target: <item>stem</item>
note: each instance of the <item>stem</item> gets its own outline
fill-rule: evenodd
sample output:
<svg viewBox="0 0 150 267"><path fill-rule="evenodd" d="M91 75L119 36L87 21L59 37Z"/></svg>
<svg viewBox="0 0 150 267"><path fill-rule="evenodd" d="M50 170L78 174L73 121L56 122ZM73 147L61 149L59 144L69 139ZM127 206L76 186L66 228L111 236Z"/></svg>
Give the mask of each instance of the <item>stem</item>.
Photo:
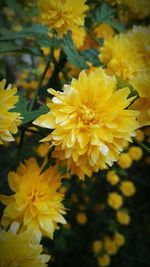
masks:
<svg viewBox="0 0 150 267"><path fill-rule="evenodd" d="M53 58L53 47L55 35L53 35L51 45L51 50L48 61L46 65L43 73L39 81L38 86L33 97L31 102L29 106L29 110L30 112L33 108L35 103L40 90L42 86L43 81L47 72L49 68L50 63Z"/></svg>
<svg viewBox="0 0 150 267"><path fill-rule="evenodd" d="M101 46L101 43L100 42L92 32L92 31L86 28L87 31L91 38L100 46Z"/></svg>
<svg viewBox="0 0 150 267"><path fill-rule="evenodd" d="M43 73L41 77L37 88L35 92L34 97L33 97L29 107L29 111L31 111L33 108L36 101L36 99L38 95L39 91L41 87L46 74L49 68L49 67L51 60L50 58L47 63Z"/></svg>
<svg viewBox="0 0 150 267"><path fill-rule="evenodd" d="M21 157L22 148L25 134L25 131L23 130L22 129L21 133L19 146L17 159L17 163L20 161Z"/></svg>
<svg viewBox="0 0 150 267"><path fill-rule="evenodd" d="M150 148L137 140L135 138L133 139L135 143L136 143L147 152L150 153Z"/></svg>

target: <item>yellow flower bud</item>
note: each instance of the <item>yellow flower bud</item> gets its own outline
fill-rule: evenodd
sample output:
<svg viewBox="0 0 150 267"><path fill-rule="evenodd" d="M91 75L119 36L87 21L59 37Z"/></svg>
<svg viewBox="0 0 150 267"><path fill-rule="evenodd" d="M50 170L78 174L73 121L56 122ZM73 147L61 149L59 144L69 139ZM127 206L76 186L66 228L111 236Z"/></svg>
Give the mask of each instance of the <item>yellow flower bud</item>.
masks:
<svg viewBox="0 0 150 267"><path fill-rule="evenodd" d="M110 193L108 197L108 201L107 199L108 203L108 205L112 207L113 209L117 209L121 207L123 203L123 201L122 196L117 193L113 192L114 193Z"/></svg>

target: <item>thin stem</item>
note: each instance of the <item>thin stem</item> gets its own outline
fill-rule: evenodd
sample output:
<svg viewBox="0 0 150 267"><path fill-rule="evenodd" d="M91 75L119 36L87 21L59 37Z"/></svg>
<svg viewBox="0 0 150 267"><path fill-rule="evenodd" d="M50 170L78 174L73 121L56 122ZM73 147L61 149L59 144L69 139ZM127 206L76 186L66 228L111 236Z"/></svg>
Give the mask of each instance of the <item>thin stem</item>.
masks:
<svg viewBox="0 0 150 267"><path fill-rule="evenodd" d="M49 67L51 60L50 58L47 63L43 73L41 77L37 88L31 102L29 108L29 110L30 112L33 108L37 98L39 91L41 87L46 74L49 68Z"/></svg>
<svg viewBox="0 0 150 267"><path fill-rule="evenodd" d="M101 43L100 42L92 32L92 31L86 28L87 31L91 38L100 46L101 46Z"/></svg>
<svg viewBox="0 0 150 267"><path fill-rule="evenodd" d="M33 108L35 103L40 90L42 86L43 81L47 72L49 68L50 63L53 58L53 49L55 34L54 34L52 38L51 46L51 50L48 61L46 65L43 73L39 81L38 86L33 97L31 102L29 106L29 110L30 112Z"/></svg>
<svg viewBox="0 0 150 267"><path fill-rule="evenodd" d="M150 148L137 140L135 138L133 139L135 143L136 143L147 152L150 153Z"/></svg>
<svg viewBox="0 0 150 267"><path fill-rule="evenodd" d="M22 129L21 133L19 145L18 154L17 159L17 163L20 161L21 157L22 148L25 134L25 131L23 130Z"/></svg>

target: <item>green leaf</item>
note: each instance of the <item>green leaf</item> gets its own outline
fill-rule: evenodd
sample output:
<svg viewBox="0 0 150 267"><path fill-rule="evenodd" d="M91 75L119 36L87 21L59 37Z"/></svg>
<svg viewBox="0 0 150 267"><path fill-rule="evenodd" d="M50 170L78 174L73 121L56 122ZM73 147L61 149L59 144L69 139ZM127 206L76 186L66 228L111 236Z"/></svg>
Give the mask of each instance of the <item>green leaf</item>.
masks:
<svg viewBox="0 0 150 267"><path fill-rule="evenodd" d="M126 29L124 24L122 22L113 20L113 21L108 22L108 24L120 33L121 32L125 32Z"/></svg>
<svg viewBox="0 0 150 267"><path fill-rule="evenodd" d="M114 16L115 12L116 12L114 8L109 6L108 4L104 3L96 9L93 14L93 18L92 16L94 22L97 24L104 22L107 23L111 21Z"/></svg>
<svg viewBox="0 0 150 267"><path fill-rule="evenodd" d="M25 38L34 37L40 37L41 41L43 37L50 41L50 38L48 36L48 30L47 26L39 24L35 24L33 25L25 28L21 31L17 32L10 31L2 28L1 30L0 28L0 36L1 34L0 40L4 41L9 40Z"/></svg>
<svg viewBox="0 0 150 267"><path fill-rule="evenodd" d="M138 91L134 88L133 87L133 86L126 81L121 78L120 76L116 75L117 85L117 90L120 89L127 87L130 89L130 95L127 97L129 98L133 96L139 97Z"/></svg>
<svg viewBox="0 0 150 267"><path fill-rule="evenodd" d="M20 15L21 15L22 10L21 3L20 5L17 1L13 0L6 0L6 3L9 7L10 8L14 10Z"/></svg>
<svg viewBox="0 0 150 267"><path fill-rule="evenodd" d="M0 53L4 53L13 52L19 49L18 47L19 46L11 42L0 42Z"/></svg>
<svg viewBox="0 0 150 267"><path fill-rule="evenodd" d="M34 47L20 47L20 45L18 45L12 42L1 41L0 44L0 54L4 54L16 52L14 53L22 53L29 54L37 56L43 56L43 55L42 51L38 48Z"/></svg>
<svg viewBox="0 0 150 267"><path fill-rule="evenodd" d="M64 52L67 56L68 61L73 64L77 67L81 69L87 69L88 67L84 58L76 49L72 40L70 33L68 33L64 38L62 41L62 47Z"/></svg>
<svg viewBox="0 0 150 267"><path fill-rule="evenodd" d="M20 94L19 96L19 100L16 106L13 110L15 112L17 112L21 114L21 117L23 117L22 121L22 125L26 124L34 120L41 115L46 113L50 110L49 109L47 106L43 106L38 109L39 110L28 111L28 104L26 98Z"/></svg>
<svg viewBox="0 0 150 267"><path fill-rule="evenodd" d="M86 61L91 62L93 66L100 66L100 61L98 57L99 53L97 49L93 48L89 49L86 50L82 51L81 50L81 54L85 59Z"/></svg>

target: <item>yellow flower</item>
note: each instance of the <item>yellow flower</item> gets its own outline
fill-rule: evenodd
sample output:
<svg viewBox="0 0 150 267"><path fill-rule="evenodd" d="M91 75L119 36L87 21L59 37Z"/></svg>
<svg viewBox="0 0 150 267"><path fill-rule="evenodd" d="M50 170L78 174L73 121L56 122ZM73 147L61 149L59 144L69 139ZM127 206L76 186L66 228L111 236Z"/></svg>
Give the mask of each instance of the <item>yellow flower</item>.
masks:
<svg viewBox="0 0 150 267"><path fill-rule="evenodd" d="M109 255L108 254L104 254L104 255L98 258L98 265L102 267L108 266L110 263L111 259Z"/></svg>
<svg viewBox="0 0 150 267"><path fill-rule="evenodd" d="M113 36L115 33L112 27L105 23L101 23L101 24L97 26L94 30L94 32L97 38L102 38L107 39Z"/></svg>
<svg viewBox="0 0 150 267"><path fill-rule="evenodd" d="M130 146L128 153L129 151L129 154L133 160L137 161L141 159L143 155L143 151L140 147L136 146L132 146L131 148Z"/></svg>
<svg viewBox="0 0 150 267"><path fill-rule="evenodd" d="M110 4L114 5L117 4L121 10L126 11L128 14L128 18L133 19L133 18L138 19L142 19L149 16L150 14L150 4L149 0L142 0L144 1L138 0L131 0L133 1L127 0L107 0Z"/></svg>
<svg viewBox="0 0 150 267"><path fill-rule="evenodd" d="M78 175L80 179L84 179L85 175L91 176L92 172L96 172L100 169L103 170L108 166L112 166L113 162L118 160L119 155L125 144L126 140L131 141L131 137L135 135L134 131L138 126L136 119L138 113L127 109L133 98L128 98L130 91L127 87L120 90L116 90L116 80L114 76L111 77L106 75L103 69L99 68L87 74L84 70L81 72L78 79L73 79L70 86L68 85L64 85L63 92L59 92L52 89L48 90L54 96L52 99L52 103L48 104L50 111L36 119L32 124L55 130L41 141L52 141L52 145L55 145L55 151L53 152L53 156L61 161L66 160L67 167L71 173Z"/></svg>
<svg viewBox="0 0 150 267"><path fill-rule="evenodd" d="M117 209L121 207L123 203L123 201L122 196L115 192L111 193L109 193L108 200L107 201L109 205L110 206L114 209Z"/></svg>
<svg viewBox="0 0 150 267"><path fill-rule="evenodd" d="M96 254L100 252L102 248L102 246L103 246L101 241L99 240L95 240L92 245L92 251Z"/></svg>
<svg viewBox="0 0 150 267"><path fill-rule="evenodd" d="M120 180L118 175L116 174L114 170L111 170L107 172L106 177L107 181L112 185L116 185L119 181Z"/></svg>
<svg viewBox="0 0 150 267"><path fill-rule="evenodd" d="M43 234L51 238L53 238L54 229L58 228L57 224L66 222L62 215L65 214L65 209L62 203L63 195L57 191L61 184L60 175L55 167L51 167L41 174L41 169L34 158L30 158L25 164L21 164L18 168L16 173L11 171L8 176L8 180L11 190L15 192L14 194L10 196L0 195L0 201L6 205L2 219L1 223L5 228L14 221L20 222L20 230L32 229L38 237Z"/></svg>
<svg viewBox="0 0 150 267"><path fill-rule="evenodd" d="M130 222L130 217L127 212L119 210L118 212L117 210L116 217L116 218L119 223L123 225L128 225Z"/></svg>
<svg viewBox="0 0 150 267"><path fill-rule="evenodd" d="M80 26L84 25L85 12L88 10L88 6L85 4L86 0L56 0L58 1L50 0L38 0L37 4L39 9L39 21L43 24L47 25L50 29L54 29L60 34L64 34L69 30L73 30L71 29L75 26Z"/></svg>
<svg viewBox="0 0 150 267"><path fill-rule="evenodd" d="M143 72L130 79L130 82L134 88L138 91L140 97L137 99L135 101L131 106L131 110L132 109L140 111L140 112L138 116L138 120L140 124L140 126L145 126L150 125L150 92L149 88L150 80L150 75L149 70L146 70L144 74ZM150 60L149 61L150 63Z"/></svg>
<svg viewBox="0 0 150 267"><path fill-rule="evenodd" d="M137 118L139 123L141 127L145 126L149 126L150 124L150 97L141 97L136 100L135 101L131 106L131 108L137 111L137 110L141 112L140 113Z"/></svg>
<svg viewBox="0 0 150 267"><path fill-rule="evenodd" d="M150 42L150 26L144 27L146 26L133 26L133 28L128 32L128 36L130 37L132 42L136 44L136 48L139 55L140 54L148 65L150 64L150 48L149 50Z"/></svg>
<svg viewBox="0 0 150 267"><path fill-rule="evenodd" d="M48 143L43 143L39 145L36 150L37 154L41 157L43 157L47 156L49 150L50 144Z"/></svg>
<svg viewBox="0 0 150 267"><path fill-rule="evenodd" d="M143 70L145 70L145 64L143 59L140 53L138 53L138 46L136 42L132 40L128 34L121 34L123 33L114 36L114 37L107 39L105 39L104 44L104 46L100 48L100 54L99 58L102 63L106 64L106 69L108 74L113 75L111 74L116 74L120 76L122 79L127 80L131 77L135 76L137 74Z"/></svg>
<svg viewBox="0 0 150 267"><path fill-rule="evenodd" d="M14 87L11 88L11 85L7 85L9 86L5 89L6 80L2 79L4 80L0 81L0 144L3 144L4 141L11 142L9 141L14 141L12 134L16 134L18 130L17 126L19 126L20 122L20 114L16 112L11 111L11 109L13 109L18 100L18 96L15 96L17 89Z"/></svg>
<svg viewBox="0 0 150 267"><path fill-rule="evenodd" d="M118 249L118 247L114 241L115 240L113 240L109 237L105 237L104 242L104 247L106 251L109 255L113 255L116 254L116 253Z"/></svg>
<svg viewBox="0 0 150 267"><path fill-rule="evenodd" d="M2 267L11 266L15 266L26 267L24 266L33 267L45 267L48 265L46 264L49 260L50 258L51 257L45 254L41 254L42 250L42 247L34 236L31 231L26 231L22 233L16 234L10 231L6 232L2 231L0 233L0 266Z"/></svg>
<svg viewBox="0 0 150 267"><path fill-rule="evenodd" d="M86 224L87 220L87 217L85 213L81 212L77 213L76 219L78 223L82 225Z"/></svg>
<svg viewBox="0 0 150 267"><path fill-rule="evenodd" d="M120 189L123 194L124 195L128 197L129 197L135 194L136 190L134 185L133 182L129 181L125 181L121 183Z"/></svg>
<svg viewBox="0 0 150 267"><path fill-rule="evenodd" d="M122 153L120 156L120 157L117 163L121 168L126 169L130 168L132 164L132 159L128 153Z"/></svg>
<svg viewBox="0 0 150 267"><path fill-rule="evenodd" d="M144 141L144 133L141 129L137 129L139 130L136 130L136 137L135 138L139 141L141 142Z"/></svg>
<svg viewBox="0 0 150 267"><path fill-rule="evenodd" d="M133 1L127 0L121 0L120 3L122 3L128 10L131 15L131 17L142 19L150 15L150 1L148 0L131 0Z"/></svg>
<svg viewBox="0 0 150 267"><path fill-rule="evenodd" d="M124 245L125 243L125 238L122 234L118 233L115 233L114 240L114 241L118 247L120 247Z"/></svg>
<svg viewBox="0 0 150 267"><path fill-rule="evenodd" d="M84 28L82 27L73 27L72 30L72 38L77 49L78 47L78 49L81 48L83 46L86 34L86 32Z"/></svg>

